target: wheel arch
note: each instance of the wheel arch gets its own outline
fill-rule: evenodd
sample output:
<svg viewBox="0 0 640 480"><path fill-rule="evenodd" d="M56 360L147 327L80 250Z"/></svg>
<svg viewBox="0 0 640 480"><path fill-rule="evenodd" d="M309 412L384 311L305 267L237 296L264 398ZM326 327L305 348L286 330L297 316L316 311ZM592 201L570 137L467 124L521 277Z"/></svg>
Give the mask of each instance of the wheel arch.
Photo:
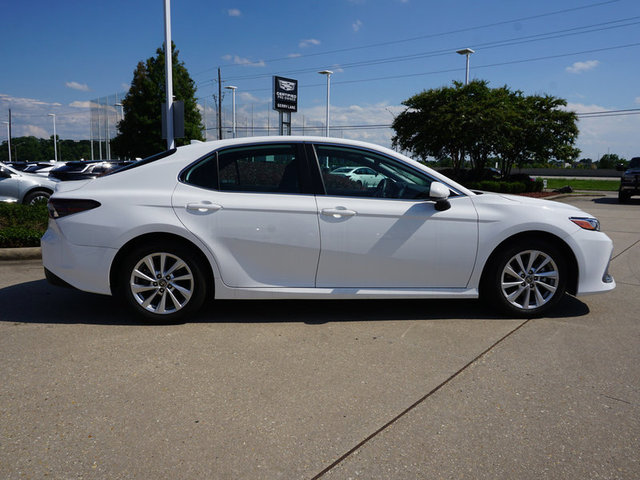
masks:
<svg viewBox="0 0 640 480"><path fill-rule="evenodd" d="M520 232L507 238L494 248L484 265L480 281L480 295L482 296L482 291L483 287L486 283L486 276L497 255L503 250L523 241L529 241L534 239L543 240L550 243L559 249L564 259L567 263L567 280L566 289L568 293L575 295L577 291L579 276L579 272L578 263L574 253L568 244L559 237L551 233L543 231L535 231L530 231Z"/></svg>
<svg viewBox="0 0 640 480"><path fill-rule="evenodd" d="M175 245L179 245L190 250L198 257L200 265L203 267L208 286L207 296L211 295L212 299L215 288L215 278L212 267L207 257L201 249L195 244L189 240L179 235L163 232L154 232L141 235L130 240L120 248L112 262L109 276L110 288L113 295L114 293L117 278L124 261L132 251L142 245L153 243L171 243Z"/></svg>
<svg viewBox="0 0 640 480"><path fill-rule="evenodd" d="M25 192L22 198L22 202L21 203L25 204L26 199L34 193L39 192L43 192L47 193L50 195L54 194L53 190L47 187L41 186L35 186Z"/></svg>

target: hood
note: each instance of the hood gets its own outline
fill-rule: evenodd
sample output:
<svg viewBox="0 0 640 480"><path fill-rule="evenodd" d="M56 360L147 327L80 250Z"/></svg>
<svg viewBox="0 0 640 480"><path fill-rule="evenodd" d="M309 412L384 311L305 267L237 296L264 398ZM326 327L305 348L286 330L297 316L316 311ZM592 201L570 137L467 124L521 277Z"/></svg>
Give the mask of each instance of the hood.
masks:
<svg viewBox="0 0 640 480"><path fill-rule="evenodd" d="M565 203L530 197L517 195L488 192L482 192L482 194L474 197L474 201L480 200L488 203L515 204L519 204L525 206L553 209L555 210L560 209L575 211L581 211L579 208Z"/></svg>

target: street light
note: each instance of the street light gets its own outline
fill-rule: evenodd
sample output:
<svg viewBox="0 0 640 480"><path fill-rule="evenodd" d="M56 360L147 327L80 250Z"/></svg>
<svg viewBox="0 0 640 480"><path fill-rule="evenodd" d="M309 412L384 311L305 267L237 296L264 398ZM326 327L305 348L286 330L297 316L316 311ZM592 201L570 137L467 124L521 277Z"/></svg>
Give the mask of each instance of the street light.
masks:
<svg viewBox="0 0 640 480"><path fill-rule="evenodd" d="M122 103L118 102L113 105L120 108L121 112L121 120L124 120L124 107Z"/></svg>
<svg viewBox="0 0 640 480"><path fill-rule="evenodd" d="M236 138L236 91L237 87L235 86L226 86L225 89L232 90L232 134L233 138Z"/></svg>
<svg viewBox="0 0 640 480"><path fill-rule="evenodd" d="M469 69L470 55L474 53L475 53L475 51L469 48L465 48L457 51L455 52L461 55L465 55L466 57L466 68L465 85L468 85L469 81Z"/></svg>
<svg viewBox="0 0 640 480"><path fill-rule="evenodd" d="M1 122L7 125L8 150L8 161L10 162L12 161L11 152L11 146L10 129L10 125L8 121Z"/></svg>
<svg viewBox="0 0 640 480"><path fill-rule="evenodd" d="M53 117L53 125L54 145L54 160L56 163L58 158L57 153L57 146L56 125L56 115L51 113L47 115Z"/></svg>
<svg viewBox="0 0 640 480"><path fill-rule="evenodd" d="M330 77L335 72L328 70L318 71L319 74L326 75L327 79L326 107L326 134L325 136L329 137L330 121Z"/></svg>

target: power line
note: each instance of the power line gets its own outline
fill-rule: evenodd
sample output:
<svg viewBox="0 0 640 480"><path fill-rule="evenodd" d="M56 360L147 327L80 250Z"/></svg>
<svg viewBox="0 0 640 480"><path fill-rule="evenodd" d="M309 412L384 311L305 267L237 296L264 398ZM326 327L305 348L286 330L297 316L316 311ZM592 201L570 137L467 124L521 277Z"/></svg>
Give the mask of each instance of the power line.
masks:
<svg viewBox="0 0 640 480"><path fill-rule="evenodd" d="M629 21L640 19L640 15L617 20L539 34L489 42L473 45L476 51L524 44L567 37L632 26L640 24L640 21ZM449 55L456 50L456 46L449 48L406 55L389 57L339 64L340 68L344 69L414 60L418 59ZM319 67L301 69L230 77L226 81L249 80L253 79L268 78L275 74L288 75L317 72ZM205 86L214 81L209 80L199 85ZM611 25L619 22L629 22L621 25Z"/></svg>
<svg viewBox="0 0 640 480"><path fill-rule="evenodd" d="M523 59L474 66L474 70L483 68L487 68L539 61L566 57L599 52L640 46L640 42L637 43L592 49L568 53ZM358 83L376 81L416 77L445 73L456 72L460 70L459 68L436 70L425 72L376 77L364 78L354 80L332 81L333 85ZM312 84L300 85L299 88L304 88L324 86L324 83L316 83ZM262 88L256 89L243 90L248 93L251 92L271 91L271 88Z"/></svg>
<svg viewBox="0 0 640 480"><path fill-rule="evenodd" d="M338 49L301 55L294 57L289 56L251 62L240 64L226 64L221 66L228 67L232 67L252 65L258 65L269 62L270 63L289 60L296 60L302 58L306 58L358 50L373 48L415 41L429 38L433 38L493 27L513 23L548 17L606 5L619 2L621 0L608 0L578 7L565 9L534 15L469 27L443 32L423 35L402 39L359 46ZM194 76L202 74L214 70L218 67L213 67L196 73Z"/></svg>

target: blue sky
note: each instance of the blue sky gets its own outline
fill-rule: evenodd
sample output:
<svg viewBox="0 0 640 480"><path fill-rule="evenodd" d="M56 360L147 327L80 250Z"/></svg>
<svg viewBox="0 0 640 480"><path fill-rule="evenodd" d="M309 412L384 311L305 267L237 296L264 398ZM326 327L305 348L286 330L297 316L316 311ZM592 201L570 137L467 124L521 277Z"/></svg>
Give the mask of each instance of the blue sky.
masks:
<svg viewBox="0 0 640 480"><path fill-rule="evenodd" d="M185 64L196 83L202 108L207 101L207 126L212 128L216 69L221 66L224 85L237 85L238 124L246 130L277 122L277 114L270 110L271 76L275 74L299 79L300 110L293 118L294 126L305 125L307 134L324 124L325 78L315 72L325 69L333 70L331 93L331 122L333 134L388 145L391 132L388 128L350 129L352 125L388 125L402 108L401 102L417 92L464 80L465 62L455 51L468 46L477 52L471 56L471 78L488 80L493 87L505 85L529 94L549 94L567 99L570 108L580 113L640 109L640 3L636 0L565 0L561 1L479 0L424 1L412 0L282 0L277 2L174 0L171 6L173 39ZM0 35L0 120L7 121L8 108L12 108L13 136L30 134L46 138L53 133L49 113L57 114L57 133L63 138L89 138L88 101L128 89L136 63L153 55L163 41L163 1L1 1L0 6L4 19ZM596 158L609 151L627 158L640 155L636 138L640 129L640 115L619 115L591 118L581 117L579 144L584 157ZM229 120L230 96L224 99L225 119ZM1 129L0 140L6 140L6 129Z"/></svg>

